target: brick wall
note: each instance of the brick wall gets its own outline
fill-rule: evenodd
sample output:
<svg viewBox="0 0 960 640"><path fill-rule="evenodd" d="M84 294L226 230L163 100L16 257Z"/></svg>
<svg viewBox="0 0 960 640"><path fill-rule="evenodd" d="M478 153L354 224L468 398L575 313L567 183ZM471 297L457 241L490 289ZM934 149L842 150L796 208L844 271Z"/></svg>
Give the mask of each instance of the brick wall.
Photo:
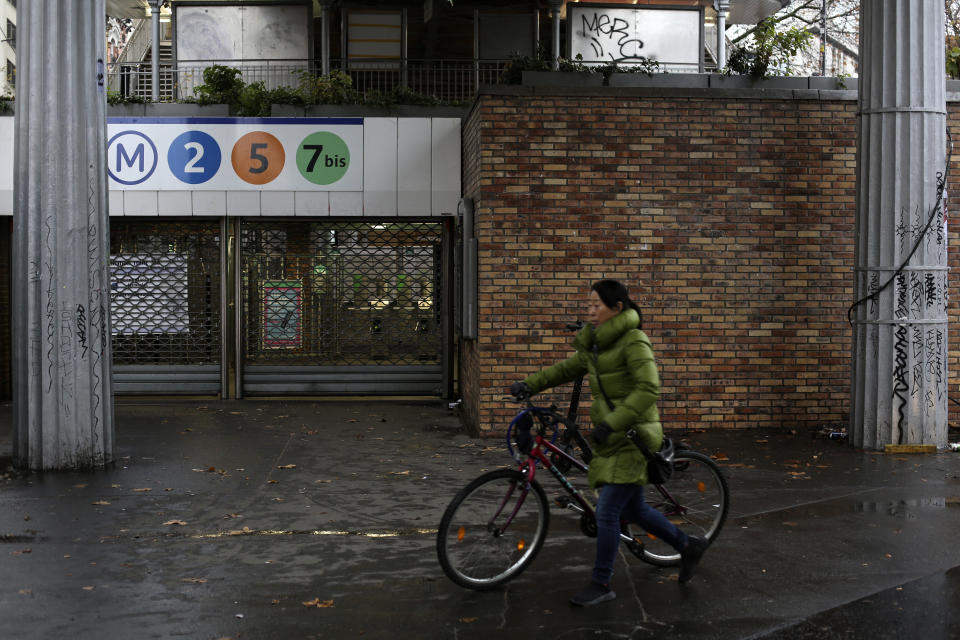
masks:
<svg viewBox="0 0 960 640"><path fill-rule="evenodd" d="M582 96L521 90L485 93L476 102L464 128L464 166L479 176L465 175L466 195L476 198L476 229L480 244L480 338L466 347L462 377L470 425L482 433L501 433L516 408L502 401L507 385L570 353L569 337L559 329L566 320L584 317L584 300L592 281L606 276L626 281L645 312L644 327L653 340L663 382L660 410L667 428L817 428L834 423L846 424L849 408L851 333L845 316L852 294L855 193L856 100L836 100L743 98L736 92L649 92L581 91ZM956 369L958 348L952 348L949 367ZM958 109L951 107L951 120L960 129ZM950 179L960 187L960 169ZM954 327L950 344L959 345Z"/></svg>

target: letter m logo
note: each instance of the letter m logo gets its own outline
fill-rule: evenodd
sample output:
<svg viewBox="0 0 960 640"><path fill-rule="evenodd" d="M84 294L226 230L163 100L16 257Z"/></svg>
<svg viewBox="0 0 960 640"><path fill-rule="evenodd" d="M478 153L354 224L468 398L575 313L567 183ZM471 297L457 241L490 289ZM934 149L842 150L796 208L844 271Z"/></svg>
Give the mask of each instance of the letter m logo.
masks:
<svg viewBox="0 0 960 640"><path fill-rule="evenodd" d="M139 162L138 170L141 174L144 171L145 153L144 145L141 141L137 146L131 157L127 155L126 149L123 144L116 144L117 151L116 168L117 173L122 172L121 161L125 162L126 167L133 167L135 162Z"/></svg>

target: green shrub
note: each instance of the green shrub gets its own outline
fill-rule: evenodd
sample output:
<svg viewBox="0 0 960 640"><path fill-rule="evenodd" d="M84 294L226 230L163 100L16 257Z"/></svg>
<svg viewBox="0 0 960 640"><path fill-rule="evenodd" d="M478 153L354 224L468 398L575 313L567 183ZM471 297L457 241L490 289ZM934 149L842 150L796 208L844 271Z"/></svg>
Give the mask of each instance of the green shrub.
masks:
<svg viewBox="0 0 960 640"><path fill-rule="evenodd" d="M241 70L221 65L213 65L203 70L203 76L204 84L195 87L194 92L198 104L206 105L211 104L228 104L232 106L240 104L240 97L244 87L244 83L241 77Z"/></svg>
<svg viewBox="0 0 960 640"><path fill-rule="evenodd" d="M757 80L769 77L772 72L782 73L787 76L791 75L790 59L809 47L812 34L807 30L794 27L781 32L776 30L776 21L770 16L759 23L753 33L753 49L738 45L731 53L725 71L726 75L736 74L748 75Z"/></svg>

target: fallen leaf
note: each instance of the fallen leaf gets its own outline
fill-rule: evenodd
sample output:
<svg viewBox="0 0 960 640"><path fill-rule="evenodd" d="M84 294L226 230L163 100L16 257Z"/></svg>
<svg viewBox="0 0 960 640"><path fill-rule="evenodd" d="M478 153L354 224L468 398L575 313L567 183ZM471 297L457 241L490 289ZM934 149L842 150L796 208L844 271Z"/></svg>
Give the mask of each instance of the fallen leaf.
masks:
<svg viewBox="0 0 960 640"><path fill-rule="evenodd" d="M315 480L314 482L315 484L326 483L330 483L333 481L331 480L328 479L324 480Z"/></svg>
<svg viewBox="0 0 960 640"><path fill-rule="evenodd" d="M180 581L186 583L199 584L205 584L208 580L204 578L200 578L192 577L190 578L184 578Z"/></svg>
<svg viewBox="0 0 960 640"><path fill-rule="evenodd" d="M82 489L82 488L86 488L88 485L84 483L85 484L77 484L73 485L73 488Z"/></svg>
<svg viewBox="0 0 960 640"><path fill-rule="evenodd" d="M94 502L90 504L95 505L107 505L112 504L108 501L104 500Z"/></svg>
<svg viewBox="0 0 960 640"><path fill-rule="evenodd" d="M19 589L17 594L26 595L30 595L32 594L32 590L30 589Z"/></svg>
<svg viewBox="0 0 960 640"><path fill-rule="evenodd" d="M242 517L242 515L237 513L232 513L224 516L222 517L225 519L238 518Z"/></svg>
<svg viewBox="0 0 960 640"><path fill-rule="evenodd" d="M277 469L283 470L288 469L292 469L296 468L297 464L286 464L288 465L283 465L277 466Z"/></svg>
<svg viewBox="0 0 960 640"><path fill-rule="evenodd" d="M268 484L278 484L278 481L276 480L272 480L272 479L267 481Z"/></svg>
<svg viewBox="0 0 960 640"><path fill-rule="evenodd" d="M135 492L148 492L152 491L152 488L137 488L132 490Z"/></svg>
<svg viewBox="0 0 960 640"><path fill-rule="evenodd" d="M410 475L410 471L408 470L400 472L391 472L390 475Z"/></svg>
<svg viewBox="0 0 960 640"><path fill-rule="evenodd" d="M477 617L466 617L464 618L460 618L459 621L461 622L468 623L472 623L477 622L479 618Z"/></svg>
<svg viewBox="0 0 960 640"><path fill-rule="evenodd" d="M28 554L32 553L32 549L29 548L16 551L10 552L10 555L17 556Z"/></svg>
<svg viewBox="0 0 960 640"><path fill-rule="evenodd" d="M81 588L84 590L89 591L91 591L95 589L95 587L93 586L85 586Z"/></svg>
<svg viewBox="0 0 960 640"><path fill-rule="evenodd" d="M794 522L783 522L782 525L793 527L798 526L798 523Z"/></svg>
<svg viewBox="0 0 960 640"><path fill-rule="evenodd" d="M325 600L321 601L318 597L310 601L306 601L302 603L305 607L328 608L332 608L334 605L334 600Z"/></svg>
<svg viewBox="0 0 960 640"><path fill-rule="evenodd" d="M162 522L163 526L175 525L179 525L182 526L187 524L187 522L180 520L174 519L176 520L170 520L163 523Z"/></svg>
<svg viewBox="0 0 960 640"><path fill-rule="evenodd" d="M253 532L249 527L245 526L242 530L232 530L228 532L228 535L247 535L253 533Z"/></svg>
<svg viewBox="0 0 960 640"><path fill-rule="evenodd" d="M712 456L712 458L718 461L724 461L729 460L729 458L726 454L722 453L717 453Z"/></svg>
<svg viewBox="0 0 960 640"><path fill-rule="evenodd" d="M759 439L755 441L758 444L768 444L768 440L766 439Z"/></svg>
<svg viewBox="0 0 960 640"><path fill-rule="evenodd" d="M280 604L280 600L278 599L274 599L270 601L272 605L278 605Z"/></svg>

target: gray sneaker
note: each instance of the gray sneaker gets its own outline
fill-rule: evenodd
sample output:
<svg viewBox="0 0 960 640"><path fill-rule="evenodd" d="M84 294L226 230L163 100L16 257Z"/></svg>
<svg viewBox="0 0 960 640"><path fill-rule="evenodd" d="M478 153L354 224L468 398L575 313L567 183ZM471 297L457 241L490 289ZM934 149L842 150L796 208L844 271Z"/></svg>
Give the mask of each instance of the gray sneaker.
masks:
<svg viewBox="0 0 960 640"><path fill-rule="evenodd" d="M584 607L594 605L614 599L616 595L609 586L592 581L585 589L573 596L570 600L571 604Z"/></svg>

